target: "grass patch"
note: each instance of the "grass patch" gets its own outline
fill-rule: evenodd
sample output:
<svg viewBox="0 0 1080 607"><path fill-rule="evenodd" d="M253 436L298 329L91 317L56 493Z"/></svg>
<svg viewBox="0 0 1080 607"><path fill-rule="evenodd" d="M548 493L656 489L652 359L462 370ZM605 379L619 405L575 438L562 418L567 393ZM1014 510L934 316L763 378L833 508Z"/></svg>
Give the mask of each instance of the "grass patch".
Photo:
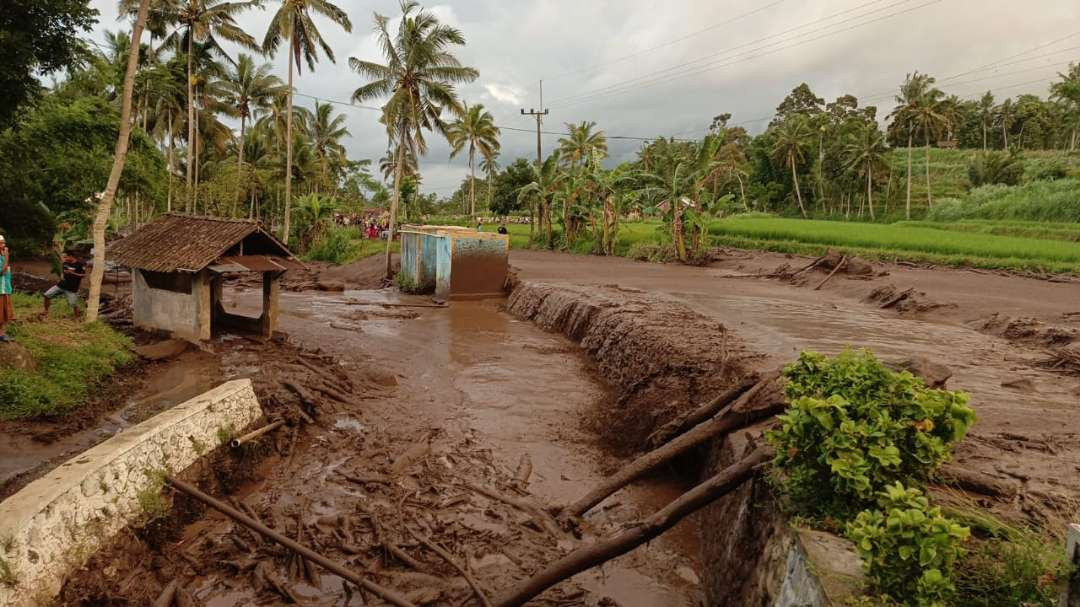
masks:
<svg viewBox="0 0 1080 607"><path fill-rule="evenodd" d="M0 369L0 420L63 414L79 406L87 397L95 385L120 367L135 360L129 339L101 322L89 324L70 319L70 310L65 302L57 301L49 317L43 321L31 320L41 309L41 298L15 293L13 300L17 320L10 325L8 333L20 345L26 348L37 362L37 370Z"/></svg>
<svg viewBox="0 0 1080 607"><path fill-rule="evenodd" d="M958 232L977 233L1004 236L1012 236L1050 240L1060 240L1072 242L1080 242L1080 224L1043 222L984 220L961 220L953 222L917 221L901 222L894 224L905 227L919 227Z"/></svg>
<svg viewBox="0 0 1080 607"><path fill-rule="evenodd" d="M1080 222L1080 178L1036 181L1015 186L991 185L974 189L962 199L944 200L927 214L927 218L934 221L954 221L962 219L984 219L1059 222Z"/></svg>
<svg viewBox="0 0 1080 607"><path fill-rule="evenodd" d="M165 495L163 491L166 484L167 471L159 470L147 470L145 473L149 481L148 485L139 491L136 496L139 507L147 522L161 518L167 515L171 508L171 502Z"/></svg>
<svg viewBox="0 0 1080 607"><path fill-rule="evenodd" d="M1064 241L978 233L947 233L941 229L917 226L890 225L758 217L734 217L711 222L710 229L717 243L744 248L759 248L773 251L813 255L822 253L829 246L841 248L847 252L878 259L902 259L919 262L980 267L1059 272L1074 272L1080 269L1080 245Z"/></svg>

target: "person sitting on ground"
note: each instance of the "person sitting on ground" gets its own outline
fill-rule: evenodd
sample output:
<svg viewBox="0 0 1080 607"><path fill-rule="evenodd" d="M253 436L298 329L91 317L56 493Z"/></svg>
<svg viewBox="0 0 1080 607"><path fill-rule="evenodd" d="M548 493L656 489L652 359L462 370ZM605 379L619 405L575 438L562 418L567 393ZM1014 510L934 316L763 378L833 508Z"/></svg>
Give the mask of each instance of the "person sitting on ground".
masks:
<svg viewBox="0 0 1080 607"><path fill-rule="evenodd" d="M0 235L0 342L9 342L13 340L6 335L6 325L14 319L14 314L12 298L11 258L10 250L7 248L4 236Z"/></svg>
<svg viewBox="0 0 1080 607"><path fill-rule="evenodd" d="M504 235L508 234L508 231L506 226L505 223L504 224L500 224L500 225L497 230L499 234L503 234Z"/></svg>
<svg viewBox="0 0 1080 607"><path fill-rule="evenodd" d="M44 307L41 317L46 317L49 312L51 299L61 296L65 296L72 310L72 318L78 318L80 313L80 300L78 294L81 281L85 274L85 265L69 252L64 252L62 259L62 277L60 282L49 289L44 294Z"/></svg>

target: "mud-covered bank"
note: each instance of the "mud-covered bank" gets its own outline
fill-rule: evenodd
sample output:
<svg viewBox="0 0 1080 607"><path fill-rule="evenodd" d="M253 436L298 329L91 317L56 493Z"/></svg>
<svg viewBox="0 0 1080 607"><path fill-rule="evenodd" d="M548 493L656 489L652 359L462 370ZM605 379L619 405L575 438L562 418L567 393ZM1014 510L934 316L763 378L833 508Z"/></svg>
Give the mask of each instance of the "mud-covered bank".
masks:
<svg viewBox="0 0 1080 607"><path fill-rule="evenodd" d="M516 285L508 300L508 311L548 330L557 331L574 340L595 360L602 378L616 391L617 399L602 404L596 429L611 443L629 451L641 451L649 434L671 419L755 373L753 356L725 326L705 317L679 302L636 290L525 282ZM781 537L785 524L766 483L758 478L708 507L694 517L700 539L703 584L708 605L772 604L781 587L790 541ZM718 440L681 462L685 473L709 477L741 456L745 440Z"/></svg>
<svg viewBox="0 0 1080 607"><path fill-rule="evenodd" d="M544 329L559 332L579 344L595 362L600 376L617 394L617 399L601 404L597 427L606 439L623 450L634 451L641 449L650 433L671 419L751 375L754 358L724 325L699 314L680 302L634 290L561 284L521 283L512 291L507 304L508 311L521 319L531 320Z"/></svg>

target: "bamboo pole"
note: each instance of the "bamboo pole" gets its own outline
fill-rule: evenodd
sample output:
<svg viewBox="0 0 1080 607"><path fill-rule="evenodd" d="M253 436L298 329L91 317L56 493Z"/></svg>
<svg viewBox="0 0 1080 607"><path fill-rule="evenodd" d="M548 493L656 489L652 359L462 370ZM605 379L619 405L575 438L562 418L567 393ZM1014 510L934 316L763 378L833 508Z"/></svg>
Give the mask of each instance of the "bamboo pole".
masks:
<svg viewBox="0 0 1080 607"><path fill-rule="evenodd" d="M242 525L276 542L344 579L399 607L416 607L416 605L403 596L391 589L385 588L361 577L342 565L304 546L224 503L206 494L187 482L168 476L165 480L177 490L226 515Z"/></svg>

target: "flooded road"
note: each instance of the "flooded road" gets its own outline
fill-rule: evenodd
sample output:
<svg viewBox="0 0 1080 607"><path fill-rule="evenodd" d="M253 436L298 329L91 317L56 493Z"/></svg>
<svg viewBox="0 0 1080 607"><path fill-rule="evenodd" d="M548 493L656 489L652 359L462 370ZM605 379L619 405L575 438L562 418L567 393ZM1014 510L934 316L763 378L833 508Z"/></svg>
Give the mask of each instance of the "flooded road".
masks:
<svg viewBox="0 0 1080 607"><path fill-rule="evenodd" d="M396 372L398 387L392 406L415 425L419 434L435 428L472 441L490 453L497 464L512 475L524 455L533 466L529 491L547 504L571 503L605 477L605 456L584 424L595 401L608 395L576 344L512 317L502 310L503 300L453 302L448 308L385 308L356 302L430 301L424 298L399 297L394 291L349 291L343 294L282 293L280 328L299 344L320 348L344 361L371 361ZM694 524L688 520L664 537L597 570L574 578L580 585L599 596L608 596L626 607L657 607L681 604L699 595ZM600 507L589 520L596 533L607 533L658 509L687 489L677 481L654 480L619 494ZM243 313L255 312L254 292L238 296Z"/></svg>

